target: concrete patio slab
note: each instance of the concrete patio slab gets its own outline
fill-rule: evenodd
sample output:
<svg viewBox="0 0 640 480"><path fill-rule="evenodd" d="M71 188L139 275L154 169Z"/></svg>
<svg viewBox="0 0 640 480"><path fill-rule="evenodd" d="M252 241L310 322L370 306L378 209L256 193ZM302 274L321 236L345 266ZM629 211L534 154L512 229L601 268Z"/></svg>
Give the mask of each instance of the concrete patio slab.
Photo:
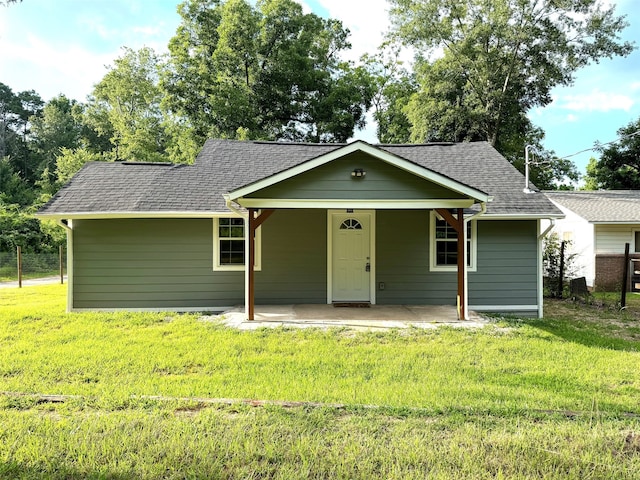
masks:
<svg viewBox="0 0 640 480"><path fill-rule="evenodd" d="M263 328L289 327L294 328L349 328L357 330L381 330L395 328L404 329L412 327L421 328L436 328L444 325L463 328L476 328L485 326L490 323L489 319L475 312L469 312L469 320L463 321L458 320L455 306L436 305L432 306L422 305L373 305L369 307L336 307L332 305L301 304L299 305L261 305L255 307L255 320L247 321L243 307L237 307L210 318L221 322L228 326L244 330L252 330Z"/></svg>

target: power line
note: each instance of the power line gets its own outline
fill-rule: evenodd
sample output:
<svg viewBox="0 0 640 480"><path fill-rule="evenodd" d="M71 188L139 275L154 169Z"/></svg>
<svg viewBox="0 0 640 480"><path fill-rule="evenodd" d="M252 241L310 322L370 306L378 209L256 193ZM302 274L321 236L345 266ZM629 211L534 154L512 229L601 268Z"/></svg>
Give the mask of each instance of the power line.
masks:
<svg viewBox="0 0 640 480"><path fill-rule="evenodd" d="M626 138L629 138L634 136L640 134L640 129L632 133L622 136L615 140L606 143L594 145L593 147L585 149L569 155L559 158L560 160L569 158L589 151L596 150L604 146L616 143Z"/></svg>

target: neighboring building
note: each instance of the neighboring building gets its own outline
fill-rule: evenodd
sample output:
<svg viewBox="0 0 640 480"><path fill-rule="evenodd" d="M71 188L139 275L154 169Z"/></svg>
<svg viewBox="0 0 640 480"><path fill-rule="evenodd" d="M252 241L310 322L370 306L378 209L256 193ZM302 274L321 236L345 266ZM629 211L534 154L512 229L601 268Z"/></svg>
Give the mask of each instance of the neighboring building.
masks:
<svg viewBox="0 0 640 480"><path fill-rule="evenodd" d="M571 241L571 252L577 254L576 261L577 270L575 276L585 276L588 286L600 290L618 290L623 282L625 244L629 242L631 258L639 261L630 263L629 289L640 291L640 286L637 282L640 268L640 190L610 190L608 191L550 191L545 194L565 213L565 218L556 222L554 229L562 240Z"/></svg>
<svg viewBox="0 0 640 480"><path fill-rule="evenodd" d="M38 212L40 217L58 219L68 230L69 309L126 309L221 310L245 302L247 316L252 318L254 302L265 304L364 302L375 304L458 304L460 318L466 318L467 309L542 316L542 288L541 219L562 218L562 213L541 193L523 193L523 176L488 143L401 145L373 145L360 141L347 144L308 144L209 140L193 165L128 163L88 163ZM253 262L255 269L244 268Z"/></svg>

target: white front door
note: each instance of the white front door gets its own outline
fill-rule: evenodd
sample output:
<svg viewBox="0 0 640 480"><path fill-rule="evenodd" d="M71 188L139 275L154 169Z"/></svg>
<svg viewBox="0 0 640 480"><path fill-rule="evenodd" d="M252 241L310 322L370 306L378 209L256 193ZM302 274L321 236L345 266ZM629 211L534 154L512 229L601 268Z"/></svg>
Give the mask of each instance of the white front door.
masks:
<svg viewBox="0 0 640 480"><path fill-rule="evenodd" d="M372 268L371 255L371 228L372 214L360 212L352 213L344 213L331 213L332 245L332 290L331 301L336 302L371 302L371 272Z"/></svg>

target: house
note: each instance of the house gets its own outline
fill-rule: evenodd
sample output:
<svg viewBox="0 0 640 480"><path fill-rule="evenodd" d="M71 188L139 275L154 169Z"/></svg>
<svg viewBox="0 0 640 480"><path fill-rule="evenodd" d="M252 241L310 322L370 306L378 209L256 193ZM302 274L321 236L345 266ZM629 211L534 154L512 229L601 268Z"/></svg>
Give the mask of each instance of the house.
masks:
<svg viewBox="0 0 640 480"><path fill-rule="evenodd" d="M546 192L547 196L552 200L565 215L564 219L558 220L553 228L558 234L561 240L570 241L571 252L577 254L575 277L585 276L588 286L601 290L616 290L620 288L624 273L624 260L625 244L629 242L631 258L639 261L632 263L630 271L640 270L640 190L611 190L607 191L564 191ZM628 282L633 290L640 291L640 286L633 282Z"/></svg>
<svg viewBox="0 0 640 480"><path fill-rule="evenodd" d="M524 177L488 143L401 145L373 145L360 141L344 144L307 144L247 141L208 140L193 165L155 164L126 162L86 164L39 212L39 217L56 219L68 230L69 309L151 309L214 311L245 304L247 317L252 318L254 304L284 304L354 302L377 304L457 304L460 319L465 319L469 310L542 316L542 265L540 221L562 217L562 213L541 192L523 193Z"/></svg>

